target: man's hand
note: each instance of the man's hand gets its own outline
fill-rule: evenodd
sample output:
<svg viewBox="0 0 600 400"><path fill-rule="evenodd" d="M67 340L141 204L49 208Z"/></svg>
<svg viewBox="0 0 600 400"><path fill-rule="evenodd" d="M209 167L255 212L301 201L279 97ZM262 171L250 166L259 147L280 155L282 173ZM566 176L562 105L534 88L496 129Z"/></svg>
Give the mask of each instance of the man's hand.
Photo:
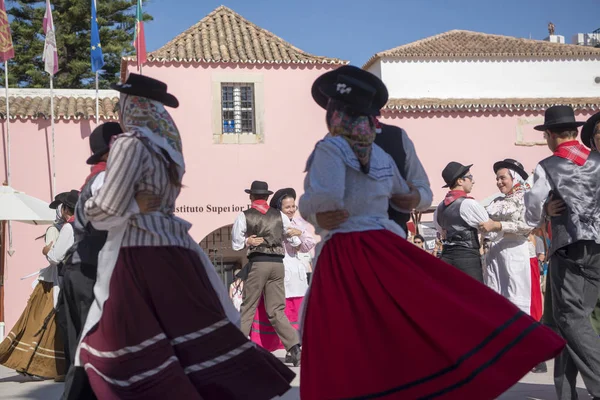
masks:
<svg viewBox="0 0 600 400"><path fill-rule="evenodd" d="M160 207L162 198L158 195L153 194L152 192L146 191L142 191L135 194L135 199L142 214L157 211Z"/></svg>
<svg viewBox="0 0 600 400"><path fill-rule="evenodd" d="M494 232L500 231L502 228L502 224L499 222L494 221L490 219L487 221L479 224L479 230L485 233Z"/></svg>
<svg viewBox="0 0 600 400"><path fill-rule="evenodd" d="M550 198L550 200L546 205L546 214L551 217L556 217L562 214L566 209L566 205L563 200L559 199L553 199L553 194Z"/></svg>
<svg viewBox="0 0 600 400"><path fill-rule="evenodd" d="M248 237L247 241L247 245L255 247L258 246L264 242L264 238L258 237L255 235L251 235L253 236Z"/></svg>
<svg viewBox="0 0 600 400"><path fill-rule="evenodd" d="M319 213L316 214L317 223L320 228L328 230L332 230L337 228L344 222L348 219L349 213L345 210L334 210L336 211L331 211Z"/></svg>
<svg viewBox="0 0 600 400"><path fill-rule="evenodd" d="M395 206L401 209L408 210L412 210L416 208L419 204L421 200L421 195L417 188L412 184L408 183L409 189L410 187L410 192L406 194L401 194L393 195L391 199Z"/></svg>
<svg viewBox="0 0 600 400"><path fill-rule="evenodd" d="M48 256L47 255L52 247L54 243L53 241L51 242L43 248L42 252L44 256Z"/></svg>
<svg viewBox="0 0 600 400"><path fill-rule="evenodd" d="M286 233L287 237L292 238L290 237L298 236L298 237L302 235L302 231L298 229L294 228L289 228Z"/></svg>

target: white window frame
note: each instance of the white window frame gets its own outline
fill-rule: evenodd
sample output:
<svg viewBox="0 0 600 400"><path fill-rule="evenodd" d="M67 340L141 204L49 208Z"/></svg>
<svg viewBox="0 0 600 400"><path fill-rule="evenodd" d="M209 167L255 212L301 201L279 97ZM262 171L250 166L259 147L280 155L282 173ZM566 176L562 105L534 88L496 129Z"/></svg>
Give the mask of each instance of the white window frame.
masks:
<svg viewBox="0 0 600 400"><path fill-rule="evenodd" d="M532 126L543 124L543 117L535 117L533 118L521 117L517 119L516 134L516 140L514 144L517 146L533 147L534 146L545 146L547 145L546 141L541 138L542 131L540 133L540 141L525 141L524 127L534 125Z"/></svg>
<svg viewBox="0 0 600 400"><path fill-rule="evenodd" d="M213 75L212 84L212 116L213 144L257 144L264 143L264 99L263 76L258 74L238 73L217 73ZM237 121L234 125L236 132L228 133L223 133L223 111L227 111L223 108L222 101L222 86L229 84L234 85L234 103L239 103L230 111L234 111L234 119L239 121L239 129ZM241 132L241 112L249 110L241 108L241 87L245 85L253 85L253 114L254 132Z"/></svg>

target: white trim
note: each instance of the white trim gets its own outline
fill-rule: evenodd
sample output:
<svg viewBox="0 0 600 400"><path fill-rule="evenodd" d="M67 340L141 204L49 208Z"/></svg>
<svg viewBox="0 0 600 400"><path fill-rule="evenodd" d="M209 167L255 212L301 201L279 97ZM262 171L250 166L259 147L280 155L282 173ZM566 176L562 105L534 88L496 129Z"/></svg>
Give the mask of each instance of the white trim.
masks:
<svg viewBox="0 0 600 400"><path fill-rule="evenodd" d="M144 341L137 345L124 347L115 351L100 351L90 346L84 342L81 343L81 349L84 349L94 356L101 358L116 358L124 355L138 352L162 340L168 339L164 333L160 333L153 337Z"/></svg>
<svg viewBox="0 0 600 400"><path fill-rule="evenodd" d="M223 319L223 320L195 332L190 333L176 338L169 343L173 346L179 345L186 342L197 339L208 334L213 332L220 328L226 326L231 322L227 319Z"/></svg>
<svg viewBox="0 0 600 400"><path fill-rule="evenodd" d="M254 344L249 341L243 345L229 352L219 356L207 361L200 363L191 365L183 369L186 374L190 374L202 370L210 368L216 365L226 361L232 358L237 356L247 350L254 348Z"/></svg>
<svg viewBox="0 0 600 400"><path fill-rule="evenodd" d="M171 364L178 361L177 356L171 356L163 363L159 366L151 370L133 376L126 380L119 380L111 378L107 376L102 373L90 363L86 363L84 366L85 370L91 369L92 370L106 381L114 385L122 387L126 387L145 379L153 376L165 369Z"/></svg>

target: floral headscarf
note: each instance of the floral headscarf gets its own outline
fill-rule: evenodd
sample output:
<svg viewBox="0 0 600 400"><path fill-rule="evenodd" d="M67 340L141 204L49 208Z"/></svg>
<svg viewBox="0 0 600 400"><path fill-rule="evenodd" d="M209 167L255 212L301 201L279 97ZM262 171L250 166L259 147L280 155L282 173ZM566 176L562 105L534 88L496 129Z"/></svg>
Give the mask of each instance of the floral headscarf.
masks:
<svg viewBox="0 0 600 400"><path fill-rule="evenodd" d="M368 174L370 169L370 158L372 150L372 145L376 136L376 119L372 116L362 115L356 116L346 111L335 102L330 100L328 107L328 118L327 123L331 136L341 136L348 142L356 156L360 164L362 172Z"/></svg>
<svg viewBox="0 0 600 400"><path fill-rule="evenodd" d="M121 94L120 107L121 122L125 132L133 133L148 139L152 146L157 147L157 153L161 154L160 149L164 150L178 167L178 171L181 179L185 171L185 165L182 150L182 141L177 127L171 116L162 103L151 99L127 94Z"/></svg>
<svg viewBox="0 0 600 400"><path fill-rule="evenodd" d="M506 196L510 196L516 193L530 189L530 187L528 183L524 180L522 176L513 170L512 169L508 169L509 173L513 180L513 185L512 189L508 192Z"/></svg>

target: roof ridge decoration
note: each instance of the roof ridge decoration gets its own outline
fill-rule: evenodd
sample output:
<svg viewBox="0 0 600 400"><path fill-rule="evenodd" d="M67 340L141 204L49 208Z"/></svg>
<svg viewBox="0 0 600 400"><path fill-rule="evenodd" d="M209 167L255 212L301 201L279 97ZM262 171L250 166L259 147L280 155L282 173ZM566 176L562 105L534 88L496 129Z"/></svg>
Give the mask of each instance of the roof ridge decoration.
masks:
<svg viewBox="0 0 600 400"><path fill-rule="evenodd" d="M305 52L267 30L260 27L249 21L223 4L207 15L197 23L180 34L159 49L148 54L148 62L180 62L189 63L194 62L217 63L274 64L321 64L344 65L349 62L339 59L313 55ZM126 60L131 61L136 57L127 57Z"/></svg>
<svg viewBox="0 0 600 400"><path fill-rule="evenodd" d="M564 57L571 58L590 56L600 58L600 48L570 44L554 43L542 40L529 39L463 30L452 30L425 38L387 50L375 54L364 64L363 69L367 69L378 60L385 57L400 59L423 59L448 58L452 59L471 58L481 59L498 58Z"/></svg>

